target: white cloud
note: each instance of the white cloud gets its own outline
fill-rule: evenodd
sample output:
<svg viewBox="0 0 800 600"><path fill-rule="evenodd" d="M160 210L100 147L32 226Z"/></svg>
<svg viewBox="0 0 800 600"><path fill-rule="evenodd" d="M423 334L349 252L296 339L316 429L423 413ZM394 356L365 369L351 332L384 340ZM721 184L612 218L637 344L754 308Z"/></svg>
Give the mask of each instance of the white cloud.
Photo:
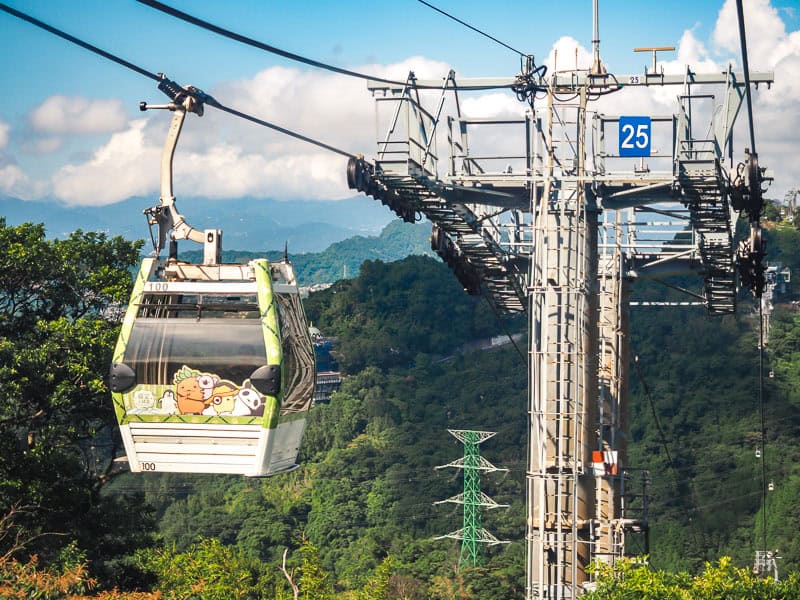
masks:
<svg viewBox="0 0 800 600"><path fill-rule="evenodd" d="M28 152L39 155L46 154L50 154L57 151L63 146L64 138L57 136L51 136L53 137L35 138L25 143L23 147Z"/></svg>
<svg viewBox="0 0 800 600"><path fill-rule="evenodd" d="M175 158L175 196L182 197L196 195L218 198L249 196L285 199L336 199L352 195L345 182L345 158L208 107L204 117L188 116ZM376 101L361 79L275 66L246 79L221 83L208 91L225 105L348 151L373 157L395 105ZM51 180L56 197L71 203L89 205L115 203L132 195L158 194L160 153L171 115L157 111L146 119L119 125L123 107L84 100L83 108L56 95L34 111L38 130L60 133L81 123L86 132L90 125L115 132L89 160L62 167ZM789 32L766 0L755 0L746 7L753 68L775 68L776 82L771 91L757 90L755 97L762 163L791 176L792 132L800 130L800 112L796 100L800 93L800 32ZM712 38L704 43L693 28L682 33L674 60L658 59L667 74L684 73L687 63L696 72L721 72L739 55L734 0L727 0L720 13ZM602 98L591 107L614 114L670 114L676 111L680 86L631 88ZM473 117L509 117L522 115L526 106L505 90L461 95L462 114ZM449 65L419 56L391 65L364 65L354 69L402 81L412 69L419 78L438 79L447 76ZM558 39L545 62L551 70L588 69L592 64L591 52L569 36ZM481 141L477 135L470 140L473 150L482 143L503 149L517 139L488 135ZM439 91L421 91L427 109L435 110ZM376 105L389 114L378 119L382 127L376 131ZM737 155L743 155L744 140L738 135L735 148ZM440 145L440 163L444 164L448 151ZM0 144L6 134L0 127ZM444 107L453 112L451 100ZM740 112L740 127L746 113ZM669 152L669 143L660 151ZM443 119L439 135L446 126Z"/></svg>
<svg viewBox="0 0 800 600"><path fill-rule="evenodd" d="M585 48L576 40L569 36L562 36L555 43L544 63L548 68L548 73L552 73L555 71L565 71L577 69L589 69L592 65L593 60L591 52Z"/></svg>
<svg viewBox="0 0 800 600"><path fill-rule="evenodd" d="M525 103L519 101L514 95L507 92L487 93L476 97L469 97L462 100L461 107L464 115L470 117L522 117L527 107Z"/></svg>
<svg viewBox="0 0 800 600"><path fill-rule="evenodd" d="M77 134L114 132L122 130L126 125L127 119L121 100L117 99L93 99L58 95L50 97L32 111L29 118L31 126L35 131L53 134Z"/></svg>
<svg viewBox="0 0 800 600"><path fill-rule="evenodd" d="M159 162L159 148L147 142L145 132L146 120L140 119L130 122L126 130L112 135L108 143L97 150L89 161L79 165L67 165L58 170L53 177L53 190L57 198L76 205L100 205L111 204L135 195L150 193L157 189L159 177L157 166Z"/></svg>
<svg viewBox="0 0 800 600"><path fill-rule="evenodd" d="M255 153L245 153L240 147L226 144L212 147L202 154L191 153L175 166L175 181L176 193L185 196L203 196L213 198L231 198L247 196L280 198L285 199L335 199L353 196L353 192L347 188L344 178L346 158L326 152L316 152L267 156Z"/></svg>
<svg viewBox="0 0 800 600"><path fill-rule="evenodd" d="M8 143L9 137L8 138L9 129L9 125L0 119L0 149L5 148Z"/></svg>
<svg viewBox="0 0 800 600"><path fill-rule="evenodd" d="M697 38L693 29L685 30L679 41L677 48L676 60L672 61L664 60L659 61L659 64L663 66L666 74L680 74L685 73L687 65L691 67L693 71L700 73L712 73L720 71L724 68L715 61L711 59L705 45Z"/></svg>
<svg viewBox="0 0 800 600"><path fill-rule="evenodd" d="M273 67L260 72L252 78L219 85L211 92L217 99L228 106L324 142L351 153L373 153L376 146L375 117L375 103L364 80L281 67ZM226 115L216 117L214 109L209 109L206 114L214 119L219 127L235 133L231 138L249 148L258 149L276 155L284 152L305 154L313 150L313 146ZM419 57L413 57L392 65L363 65L354 70L404 82L410 70L419 78L438 78L447 76L449 68L446 64ZM435 95L439 92L428 92L425 96Z"/></svg>
<svg viewBox="0 0 800 600"><path fill-rule="evenodd" d="M33 181L18 165L11 163L5 163L0 160L0 195L11 196L25 200L29 200L43 197L46 191L47 186L46 182Z"/></svg>
<svg viewBox="0 0 800 600"><path fill-rule="evenodd" d="M750 68L754 70L774 68L778 63L789 55L797 53L800 48L800 31L787 34L785 25L781 19L778 10L770 4L770 0L750 0L743 4L747 41L748 57ZM731 53L739 57L741 53L736 5L735 0L727 0L720 11L712 37L713 41L720 49Z"/></svg>
<svg viewBox="0 0 800 600"><path fill-rule="evenodd" d="M203 117L188 115L174 160L175 183L174 192L177 197L195 195L219 198L234 198L246 195L284 199L338 199L355 195L346 185L346 157L333 153L224 113L208 106ZM277 67L261 71L252 78L221 84L209 92L225 105L352 153L370 154L376 150L374 101L363 80ZM99 205L117 202L133 195L158 194L160 152L172 113L156 112L147 120L131 121L125 130L115 133L87 162L64 166L53 176L53 189L58 198L72 204ZM367 65L357 70L404 81L410 69L420 78L445 77L450 68L445 64L417 57L389 66Z"/></svg>
<svg viewBox="0 0 800 600"><path fill-rule="evenodd" d="M5 194L18 196L22 188L26 187L27 183L27 179L24 173L17 165L10 164L8 165L0 166L0 190Z"/></svg>

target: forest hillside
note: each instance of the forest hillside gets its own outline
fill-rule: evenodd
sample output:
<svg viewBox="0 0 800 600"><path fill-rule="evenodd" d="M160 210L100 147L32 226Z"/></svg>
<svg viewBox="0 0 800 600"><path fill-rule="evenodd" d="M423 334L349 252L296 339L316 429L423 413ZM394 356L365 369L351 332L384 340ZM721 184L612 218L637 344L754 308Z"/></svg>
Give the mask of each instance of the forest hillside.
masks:
<svg viewBox="0 0 800 600"><path fill-rule="evenodd" d="M199 475L115 474L110 454L118 444L105 377L116 330L108 308L125 300L138 247L123 240L78 232L65 241L47 241L40 226L7 227L1 224L0 241L9 251L0 264L0 379L5 393L0 408L0 509L0 554L3 564L0 595L20 597L42 583L45 573L72 593L135 598L292 598L283 566L310 598L471 598L483 600L521 598L524 592L524 484L526 453L526 342L485 351L463 350L468 342L526 329L524 319L498 321L484 300L465 295L446 265L429 257L413 256L399 262L365 261L357 276L310 296L305 305L309 318L335 341L335 351L346 379L337 394L311 411L298 471L268 479ZM709 318L701 309L632 309L631 348L638 361L630 370L630 465L650 471L651 566L666 571L701 572L704 562L731 555L733 565L749 568L766 526L767 547L779 550L782 575L800 569L796 501L800 487L797 450L800 396L800 317L788 292L777 305L766 350L764 398L767 444L759 448L758 321L743 298L739 315ZM509 472L484 476L481 489L510 508L486 511L483 525L506 544L488 548L481 567L460 569L457 541L436 538L462 527L458 505L433 503L460 493L462 484L458 471L433 468L459 458L464 450L446 429L496 430L497 435L480 447L484 457ZM800 237L793 226L783 225L768 229L770 249L791 267L797 265ZM755 450L761 450L772 489L762 504L761 465ZM634 287L634 298L670 293L655 287ZM630 551L644 550L643 539L631 539Z"/></svg>

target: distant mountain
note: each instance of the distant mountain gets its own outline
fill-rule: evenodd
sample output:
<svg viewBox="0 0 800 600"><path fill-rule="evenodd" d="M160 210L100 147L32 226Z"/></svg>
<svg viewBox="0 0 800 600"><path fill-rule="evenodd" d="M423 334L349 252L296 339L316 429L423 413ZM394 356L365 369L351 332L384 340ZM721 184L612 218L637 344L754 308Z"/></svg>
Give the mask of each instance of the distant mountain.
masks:
<svg viewBox="0 0 800 600"><path fill-rule="evenodd" d="M354 236L375 235L392 219L391 213L377 202L364 196L338 201L281 201L246 198L234 200L212 200L201 198L179 198L177 204L189 223L198 229L218 228L223 230L223 248L261 252L282 249L287 242L293 252L320 252L331 244ZM9 197L0 197L0 214L10 226L28 222L43 222L50 237L62 238L78 228L87 231L102 231L112 235L120 235L128 239L148 239L147 225L141 211L158 203L156 198L133 198L108 206L69 206L53 201L25 201Z"/></svg>
<svg viewBox="0 0 800 600"><path fill-rule="evenodd" d="M378 236L356 236L333 244L321 252L293 253L291 243L289 255L295 268L300 285L306 286L321 283L332 283L339 280L357 277L363 262L367 260L379 260L385 262L392 262L401 260L411 255L424 255L433 256L429 244L430 226L429 222L410 224L397 219L388 224ZM279 260L283 255L283 251L260 252L230 250L223 252L223 262L245 262L252 259L266 256L270 260ZM202 261L202 253L199 249L180 253L180 259L192 262Z"/></svg>

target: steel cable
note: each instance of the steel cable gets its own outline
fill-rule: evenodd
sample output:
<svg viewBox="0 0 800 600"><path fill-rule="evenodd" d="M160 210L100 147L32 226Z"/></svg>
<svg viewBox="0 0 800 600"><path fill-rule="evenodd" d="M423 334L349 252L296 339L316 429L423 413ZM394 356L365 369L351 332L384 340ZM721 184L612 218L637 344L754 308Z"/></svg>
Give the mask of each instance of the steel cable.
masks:
<svg viewBox="0 0 800 600"><path fill-rule="evenodd" d="M339 67L284 50L224 28L179 10L156 0L136 0L138 2L168 15L238 42L304 64L348 76L387 84L405 88L409 83L379 77L350 70ZM471 87L469 89L502 89L512 87L508 85L498 85ZM415 89L432 89L441 90L441 85L424 85L414 84Z"/></svg>
<svg viewBox="0 0 800 600"><path fill-rule="evenodd" d="M422 4L447 17L483 36L491 40L524 58L527 55L485 32L469 24L449 13L423 0L417 0Z"/></svg>
<svg viewBox="0 0 800 600"><path fill-rule="evenodd" d="M152 72L102 49L43 22L31 16L14 9L0 2L0 10L27 22L92 52L104 58L160 83L168 81L163 74ZM224 105L211 96L197 90L184 90L186 93L217 109L235 116L269 128L294 138L311 144L346 157L356 157L353 154L283 127Z"/></svg>

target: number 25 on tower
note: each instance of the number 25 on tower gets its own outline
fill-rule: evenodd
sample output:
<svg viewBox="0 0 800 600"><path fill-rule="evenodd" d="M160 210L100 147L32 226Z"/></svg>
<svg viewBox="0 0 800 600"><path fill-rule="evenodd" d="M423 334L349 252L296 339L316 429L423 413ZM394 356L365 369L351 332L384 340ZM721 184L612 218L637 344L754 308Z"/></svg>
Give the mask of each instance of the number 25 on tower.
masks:
<svg viewBox="0 0 800 600"><path fill-rule="evenodd" d="M650 117L635 116L620 116L619 121L619 155L622 157L649 157L651 154L651 121Z"/></svg>

